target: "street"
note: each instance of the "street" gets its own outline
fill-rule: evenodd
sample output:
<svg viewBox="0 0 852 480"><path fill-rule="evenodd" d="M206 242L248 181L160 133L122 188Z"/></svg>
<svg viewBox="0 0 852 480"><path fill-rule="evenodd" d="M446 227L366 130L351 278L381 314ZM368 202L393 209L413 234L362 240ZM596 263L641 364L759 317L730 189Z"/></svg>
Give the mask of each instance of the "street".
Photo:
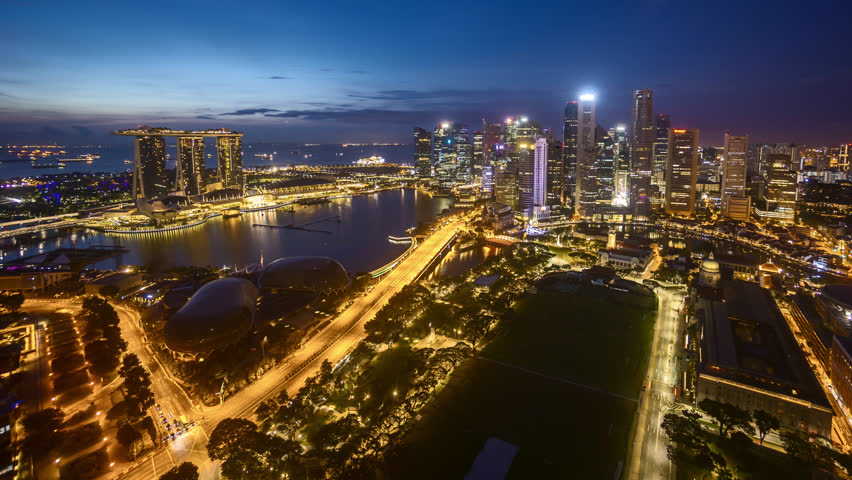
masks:
<svg viewBox="0 0 852 480"><path fill-rule="evenodd" d="M679 353L679 326L678 322L679 310L682 306L683 296L682 292L658 288L656 292L659 298L659 303L647 372L640 397L639 413L628 472L628 479L670 479L673 475L673 470L667 455L668 438L660 427L664 415L674 401L673 388L678 383L676 376L682 373L677 371L675 355Z"/></svg>
<svg viewBox="0 0 852 480"><path fill-rule="evenodd" d="M454 236L457 228L465 223L460 219L454 219L427 238L421 245L390 272L363 297L359 297L329 325L312 338L286 361L217 406L196 408L195 418L198 426L179 440L136 462L127 472L117 472L117 478L147 480L155 478L182 461L191 461L198 465L201 479L218 479L218 462L212 462L207 458L205 446L208 432L223 418L250 417L261 402L278 394L281 389L286 389L291 395L295 394L307 378L313 375L326 358L334 365L355 348L363 336L365 324L402 288L415 280L421 272ZM159 374L154 398L165 408L171 408L178 412L191 410L190 406L183 403L186 398L180 389L158 368ZM146 366L151 365L151 354L143 348L147 356L140 356ZM138 343L134 343L134 350L140 348ZM133 342L142 342L138 337Z"/></svg>

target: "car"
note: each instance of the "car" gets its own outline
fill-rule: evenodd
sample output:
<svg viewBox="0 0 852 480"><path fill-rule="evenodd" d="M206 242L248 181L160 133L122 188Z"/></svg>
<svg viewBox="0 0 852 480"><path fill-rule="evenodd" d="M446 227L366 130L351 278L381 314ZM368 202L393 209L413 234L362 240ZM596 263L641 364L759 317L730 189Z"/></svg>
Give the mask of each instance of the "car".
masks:
<svg viewBox="0 0 852 480"><path fill-rule="evenodd" d="M167 424L167 420L164 418L163 418L161 423L166 424Z"/></svg>
<svg viewBox="0 0 852 480"><path fill-rule="evenodd" d="M166 426L167 430L171 430L172 426L170 425L172 424L166 423Z"/></svg>
<svg viewBox="0 0 852 480"><path fill-rule="evenodd" d="M158 411L161 410L161 405L157 404L156 407L156 408Z"/></svg>

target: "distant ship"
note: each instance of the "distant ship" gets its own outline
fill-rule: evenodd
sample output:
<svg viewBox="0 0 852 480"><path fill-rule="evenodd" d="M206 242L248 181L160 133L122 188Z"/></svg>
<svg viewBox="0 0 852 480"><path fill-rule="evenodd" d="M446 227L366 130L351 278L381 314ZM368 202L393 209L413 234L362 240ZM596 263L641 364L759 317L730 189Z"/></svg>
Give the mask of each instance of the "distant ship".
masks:
<svg viewBox="0 0 852 480"><path fill-rule="evenodd" d="M385 163L385 159L382 157L373 155L373 156L359 159L355 164L363 166L368 165L381 165Z"/></svg>
<svg viewBox="0 0 852 480"><path fill-rule="evenodd" d="M33 163L32 168L36 169L40 169L57 168L61 169L65 167L65 163L58 163L56 164L34 164Z"/></svg>
<svg viewBox="0 0 852 480"><path fill-rule="evenodd" d="M58 161L63 162L79 162L92 163L94 159L99 159L101 155L89 154L84 154L79 157L58 159Z"/></svg>

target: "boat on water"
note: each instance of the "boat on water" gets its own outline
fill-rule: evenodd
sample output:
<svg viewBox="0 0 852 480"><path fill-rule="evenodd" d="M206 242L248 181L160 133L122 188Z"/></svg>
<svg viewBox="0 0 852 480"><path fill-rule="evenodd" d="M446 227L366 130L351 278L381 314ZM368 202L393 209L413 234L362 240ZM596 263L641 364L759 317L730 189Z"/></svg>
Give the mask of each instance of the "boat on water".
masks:
<svg viewBox="0 0 852 480"><path fill-rule="evenodd" d="M300 205L313 205L326 203L331 201L326 197L316 197L314 198L304 198L296 200L295 204L296 203Z"/></svg>
<svg viewBox="0 0 852 480"><path fill-rule="evenodd" d="M62 158L57 160L60 162L78 162L93 163L93 160L100 158L100 155L92 154L84 154L80 156L72 158Z"/></svg>
<svg viewBox="0 0 852 480"><path fill-rule="evenodd" d="M65 164L60 162L61 163L51 164L42 164L34 163L31 168L37 169L41 169L56 168L61 169L65 167Z"/></svg>

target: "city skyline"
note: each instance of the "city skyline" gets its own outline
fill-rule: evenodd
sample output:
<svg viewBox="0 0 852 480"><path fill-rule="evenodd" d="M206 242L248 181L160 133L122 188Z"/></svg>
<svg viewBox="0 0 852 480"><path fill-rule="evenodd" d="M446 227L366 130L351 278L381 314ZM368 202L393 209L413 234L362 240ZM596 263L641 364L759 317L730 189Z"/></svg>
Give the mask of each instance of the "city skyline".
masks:
<svg viewBox="0 0 852 480"><path fill-rule="evenodd" d="M109 142L108 131L144 124L179 124L192 128L215 128L226 124L247 132L246 141L295 142L410 141L410 126L450 121L475 125L484 117L492 123L520 111L556 130L561 123L564 102L588 91L596 93L598 123L605 126L629 122L632 91L647 88L655 91L655 110L670 113L673 127L700 128L704 145L720 145L725 131L749 135L754 143L841 144L849 141L841 120L852 104L847 88L852 71L841 62L843 40L840 10L826 20L818 9L792 12L781 6L739 5L737 16L727 17L725 5L682 7L663 1L635 6L615 5L594 8L572 5L542 5L548 16L525 19L508 6L489 6L489 21L473 28L460 28L481 12L483 5L434 6L445 29L417 28L431 22L405 6L337 7L318 15L310 6L287 8L253 2L228 13L233 29L220 29L211 19L218 13L198 6L150 6L130 24L105 7L55 4L47 11L23 4L8 4L2 23L5 48L0 57L8 68L0 78L0 142L53 141L61 143ZM582 17L581 32L600 46L562 62L531 62L529 44L545 47L559 42L562 22ZM502 20L511 21L518 39L497 50L487 48ZM465 55L448 55L445 49L427 47L449 37L470 48ZM175 22L191 10L199 21L179 27ZM777 37L776 31L808 30L809 34ZM613 21L621 25L617 33L601 35ZM182 48L195 53L189 57L176 53ZM387 41L391 38L410 38L410 42ZM696 35L695 23L706 27ZM420 46L412 56L409 45Z"/></svg>

